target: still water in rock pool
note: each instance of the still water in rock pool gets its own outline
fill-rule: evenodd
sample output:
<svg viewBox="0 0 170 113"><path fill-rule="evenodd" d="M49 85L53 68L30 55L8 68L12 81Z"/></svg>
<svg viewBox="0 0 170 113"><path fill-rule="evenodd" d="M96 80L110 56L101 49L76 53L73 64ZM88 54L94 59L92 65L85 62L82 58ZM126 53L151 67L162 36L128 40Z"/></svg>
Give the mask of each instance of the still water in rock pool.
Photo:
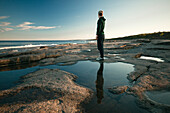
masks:
<svg viewBox="0 0 170 113"><path fill-rule="evenodd" d="M170 91L165 90L161 90L159 91L146 91L145 94L152 100L159 103L163 104L170 105Z"/></svg>
<svg viewBox="0 0 170 113"><path fill-rule="evenodd" d="M54 65L42 66L37 66L29 68L19 70L15 70L7 71L0 72L0 90L7 89L17 84L13 82L18 80L20 76L36 71L38 69L42 69L47 68L54 69L58 68L74 74L78 76L76 82L81 85L89 88L93 90L94 92L94 96L90 102L88 104L84 105L85 109L86 112L91 113L95 113L93 112L100 113L111 113L115 112L128 113L142 113L147 112L146 110L139 108L135 102L135 97L131 95L128 95L125 93L119 95L110 93L107 88L111 88L114 86L130 85L129 81L127 79L127 74L133 71L134 69L133 65L131 64L124 63L120 62L110 63L95 62L87 61L79 61L79 62L73 65L65 66Z"/></svg>

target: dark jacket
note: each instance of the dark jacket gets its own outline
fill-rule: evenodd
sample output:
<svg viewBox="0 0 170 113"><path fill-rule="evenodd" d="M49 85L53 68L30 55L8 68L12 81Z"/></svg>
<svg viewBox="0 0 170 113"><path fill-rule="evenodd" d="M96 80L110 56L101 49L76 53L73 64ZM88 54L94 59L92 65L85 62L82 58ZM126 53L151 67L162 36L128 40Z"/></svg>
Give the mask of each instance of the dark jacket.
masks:
<svg viewBox="0 0 170 113"><path fill-rule="evenodd" d="M104 34L105 20L107 20L103 17L101 17L98 19L97 26L97 30L96 35L99 35Z"/></svg>

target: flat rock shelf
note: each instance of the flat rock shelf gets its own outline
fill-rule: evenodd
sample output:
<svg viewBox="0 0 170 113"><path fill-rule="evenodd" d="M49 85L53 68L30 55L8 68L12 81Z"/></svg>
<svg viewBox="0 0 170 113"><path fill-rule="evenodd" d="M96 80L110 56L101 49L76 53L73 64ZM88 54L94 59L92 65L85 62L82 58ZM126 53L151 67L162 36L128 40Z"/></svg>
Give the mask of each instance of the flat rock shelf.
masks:
<svg viewBox="0 0 170 113"><path fill-rule="evenodd" d="M71 97L69 102L61 99L57 102L64 103L60 111L67 112L70 105L74 108L73 112L101 112L105 113L114 112L134 112L145 113L149 112L156 113L156 112L163 113L167 113L170 111L170 107L163 95L168 95L170 87L170 48L170 32L159 32L157 33L136 35L134 36L124 37L116 39L106 39L104 45L104 51L106 59L102 62L97 62L96 59L98 55L97 45L95 41L93 42L81 44L65 44L42 47L27 48L20 50L6 50L4 49L0 51L0 79L1 107L4 106L10 110L15 110L9 105L18 105L25 104L18 100L14 103L13 103L18 95L22 95L26 93L30 94L35 91L35 95L39 94L50 94L49 92L53 92L52 94L59 93L54 91L53 88L58 90L67 89L69 95L71 90L73 94L81 96L81 101L75 99ZM36 86L37 87L32 87L34 79L30 79L34 76L27 77L22 82L22 77L39 71L40 70L47 70L56 72L55 76L60 76L56 73L67 73L67 76L76 75L77 80L73 76L66 79L57 79L60 81L64 80L66 82L71 81L67 84L72 84L73 86L69 88L64 87L62 88L57 88L50 83L51 80L45 73L41 74L46 76L46 79L42 76L38 76L42 87ZM36 112L40 108L33 108L35 105L30 103L34 103L45 102L41 105L46 105L56 98L45 97L42 95L42 101L38 101L29 95L31 99L24 102L32 109ZM29 108L24 106L15 109L18 113ZM53 108L43 106L45 111L54 110ZM77 87L85 90L81 93L73 87ZM29 80L30 86L24 86ZM70 103L75 101L75 106ZM8 99L9 96L13 97L13 99ZM162 91L168 92L164 94ZM60 69L57 72L56 69ZM46 82L49 83L47 86ZM63 106L68 106L67 108ZM52 88L48 86L54 87ZM156 91L156 93L152 92Z"/></svg>

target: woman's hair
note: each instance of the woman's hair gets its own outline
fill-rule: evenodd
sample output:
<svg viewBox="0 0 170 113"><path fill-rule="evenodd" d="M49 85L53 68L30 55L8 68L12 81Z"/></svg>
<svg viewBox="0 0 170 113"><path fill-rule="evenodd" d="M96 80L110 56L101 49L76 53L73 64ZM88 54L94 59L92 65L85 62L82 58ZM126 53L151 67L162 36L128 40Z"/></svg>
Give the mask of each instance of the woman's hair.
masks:
<svg viewBox="0 0 170 113"><path fill-rule="evenodd" d="M98 10L98 15L101 16L103 16L103 11L101 9L99 12Z"/></svg>

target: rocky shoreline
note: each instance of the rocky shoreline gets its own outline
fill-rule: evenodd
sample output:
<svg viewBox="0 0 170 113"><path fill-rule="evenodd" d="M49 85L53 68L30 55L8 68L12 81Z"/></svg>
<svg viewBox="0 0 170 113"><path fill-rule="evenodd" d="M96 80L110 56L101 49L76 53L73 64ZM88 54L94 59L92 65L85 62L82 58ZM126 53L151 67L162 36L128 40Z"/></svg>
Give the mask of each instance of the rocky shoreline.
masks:
<svg viewBox="0 0 170 113"><path fill-rule="evenodd" d="M137 104L141 107L146 109L151 112L160 112L167 113L170 109L170 105L167 105L153 101L145 93L145 91L158 90L165 90L169 91L170 87L170 47L170 37L167 38L167 34L162 35L160 32L159 36L155 35L146 35L141 38L131 38L127 39L126 37L121 39L106 40L104 45L105 49L105 57L108 58L103 61L109 63L116 62L124 62L133 64L136 70L129 74L127 78L131 84L131 86L117 86L107 89L112 93L126 93L131 95L135 95L137 99ZM79 86L72 81L75 77L74 75L64 71L60 70L53 70L46 69L42 70L39 70L33 73L31 73L23 77L23 83L13 88L6 90L0 92L1 103L1 110L9 110L17 111L28 110L39 111L40 107L43 111L56 110L57 105L59 111L69 112L70 109L73 112L82 111L77 106L82 102L88 98L90 98L92 94L90 90L81 86ZM13 69L20 69L25 68L30 66L41 65L49 65L53 64L66 65L70 65L74 64L78 61L86 60L95 61L96 57L98 57L98 51L95 43L89 43L85 44L69 44L57 45L53 47L48 47L34 48L34 49L22 52L4 52L0 54L0 63L1 71L5 71ZM36 99L33 101L26 103L29 106L24 107L25 104L18 98L14 95L18 95L25 96L24 91L29 92L35 92L35 96L39 94L38 92L47 93L47 96L51 96L47 92L53 92L53 96L56 99L42 95L43 100L38 104L36 103L42 99ZM156 61L151 59L149 60L141 59L140 56L145 56L150 57L159 58L163 60L163 62ZM60 78L59 82L57 86L52 77L58 77ZM9 99L11 98L16 99L16 103ZM55 97L54 95L63 95L60 97ZM33 98L30 93L29 98ZM60 102L57 98L62 98ZM69 97L70 93L74 94ZM52 73L50 77L46 77ZM64 88L68 85L69 88ZM61 85L64 83L66 86ZM65 79L62 75L65 75ZM8 95L10 97L8 100ZM53 107L52 103L55 105ZM48 110L45 108L50 108ZM57 102L53 101L57 100Z"/></svg>

